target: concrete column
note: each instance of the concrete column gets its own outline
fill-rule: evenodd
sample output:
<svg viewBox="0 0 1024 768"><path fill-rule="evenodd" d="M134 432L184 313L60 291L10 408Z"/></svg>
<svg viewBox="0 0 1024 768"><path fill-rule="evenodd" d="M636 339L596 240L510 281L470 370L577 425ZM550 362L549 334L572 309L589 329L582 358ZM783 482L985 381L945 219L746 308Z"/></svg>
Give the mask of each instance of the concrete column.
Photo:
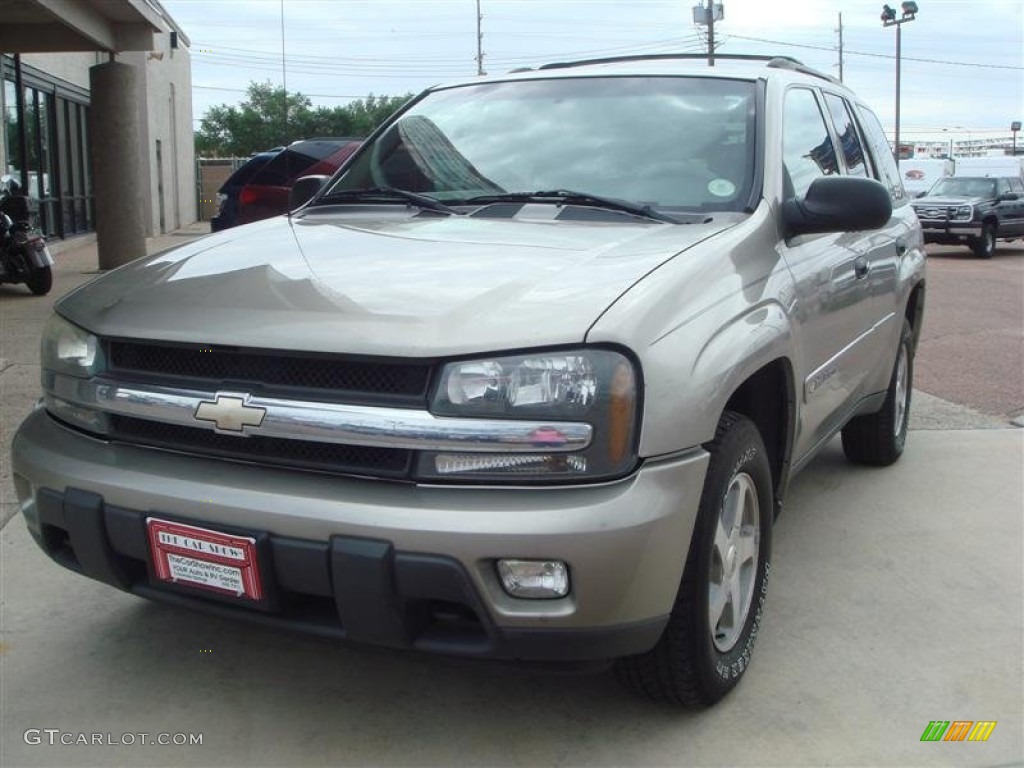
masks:
<svg viewBox="0 0 1024 768"><path fill-rule="evenodd" d="M90 68L91 105L89 111L89 133L91 148L99 265L100 269L111 269L145 255L145 211L148 201L147 186L142 178L139 116L136 103L136 69L131 65L110 61Z"/></svg>

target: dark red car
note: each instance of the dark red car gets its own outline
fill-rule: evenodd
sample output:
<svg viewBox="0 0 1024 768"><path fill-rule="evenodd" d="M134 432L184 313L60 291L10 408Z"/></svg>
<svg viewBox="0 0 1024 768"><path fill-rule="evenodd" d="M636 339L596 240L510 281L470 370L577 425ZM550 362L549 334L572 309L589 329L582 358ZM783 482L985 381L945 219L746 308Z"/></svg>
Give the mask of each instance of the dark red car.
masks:
<svg viewBox="0 0 1024 768"><path fill-rule="evenodd" d="M300 176L319 174L332 175L352 155L362 142L360 138L321 138L296 141L287 147L260 169L240 191L238 197L238 224L246 224L288 212L289 192L292 185Z"/></svg>

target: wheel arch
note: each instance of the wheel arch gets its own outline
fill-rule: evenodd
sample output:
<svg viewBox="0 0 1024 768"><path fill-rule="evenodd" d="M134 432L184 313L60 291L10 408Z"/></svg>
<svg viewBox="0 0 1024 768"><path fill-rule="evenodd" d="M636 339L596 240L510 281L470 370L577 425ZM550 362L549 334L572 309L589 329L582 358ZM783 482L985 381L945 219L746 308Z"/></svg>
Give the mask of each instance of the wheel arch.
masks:
<svg viewBox="0 0 1024 768"><path fill-rule="evenodd" d="M926 280L920 280L910 292L905 309L904 316L911 327L912 335L912 351L916 351L920 337L926 298Z"/></svg>
<svg viewBox="0 0 1024 768"><path fill-rule="evenodd" d="M796 389L793 365L787 357L777 357L750 374L734 388L726 402L723 411L732 411L744 415L754 423L760 433L766 449L771 470L774 493L775 517L780 513L788 482L796 424Z"/></svg>

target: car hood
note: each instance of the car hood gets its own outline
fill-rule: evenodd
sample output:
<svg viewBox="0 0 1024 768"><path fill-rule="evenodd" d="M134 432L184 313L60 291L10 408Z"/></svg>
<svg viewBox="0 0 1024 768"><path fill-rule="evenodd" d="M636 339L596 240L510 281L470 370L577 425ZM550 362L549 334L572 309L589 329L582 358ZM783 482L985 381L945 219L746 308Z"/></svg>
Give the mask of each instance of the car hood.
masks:
<svg viewBox="0 0 1024 768"><path fill-rule="evenodd" d="M106 336L246 347L424 357L581 342L590 326L613 301L658 265L736 222L736 215L703 224L675 225L610 215L608 221L554 221L553 206L526 206L512 218L450 217L401 210L325 211L273 219L215 234L181 247L128 264L70 294L57 306L59 313L92 332Z"/></svg>
<svg viewBox="0 0 1024 768"><path fill-rule="evenodd" d="M913 205L918 206L943 206L973 204L978 204L986 201L988 198L981 197L961 196L923 196L913 200Z"/></svg>

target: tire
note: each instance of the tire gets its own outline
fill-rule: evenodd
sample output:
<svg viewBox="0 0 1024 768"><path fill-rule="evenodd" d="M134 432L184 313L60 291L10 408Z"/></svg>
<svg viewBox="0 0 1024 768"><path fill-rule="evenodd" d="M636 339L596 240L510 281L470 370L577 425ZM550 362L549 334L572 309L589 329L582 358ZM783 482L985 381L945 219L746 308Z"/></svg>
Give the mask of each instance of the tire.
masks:
<svg viewBox="0 0 1024 768"><path fill-rule="evenodd" d="M984 222L981 235L971 243L971 249L979 258L986 259L990 259L994 254L996 247L996 227L994 223L990 222Z"/></svg>
<svg viewBox="0 0 1024 768"><path fill-rule="evenodd" d="M652 700L690 707L713 705L737 685L749 664L761 619L769 570L773 500L771 471L761 435L751 420L727 410L719 422L713 442L706 446L710 459L682 580L666 629L654 648L644 654L617 659L615 672L621 681ZM737 506L727 499L739 501L739 515Z"/></svg>
<svg viewBox="0 0 1024 768"><path fill-rule="evenodd" d="M842 429L842 443L845 454L851 462L872 466L887 466L896 462L904 451L908 428L913 378L913 351L912 332L909 322L904 319L899 345L899 349L884 404L878 412L855 417Z"/></svg>
<svg viewBox="0 0 1024 768"><path fill-rule="evenodd" d="M39 268L31 268L25 284L34 295L45 295L51 290L52 284L52 271L50 266L46 266Z"/></svg>

